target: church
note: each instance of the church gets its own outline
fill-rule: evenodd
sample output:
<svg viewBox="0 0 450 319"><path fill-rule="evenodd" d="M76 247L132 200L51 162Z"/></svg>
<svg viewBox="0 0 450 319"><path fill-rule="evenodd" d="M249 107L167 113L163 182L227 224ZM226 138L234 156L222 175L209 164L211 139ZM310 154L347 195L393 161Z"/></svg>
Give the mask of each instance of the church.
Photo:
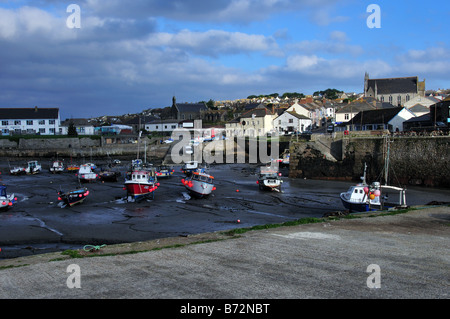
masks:
<svg viewBox="0 0 450 319"><path fill-rule="evenodd" d="M382 102L387 102L395 106L403 106L405 103L418 96L425 96L425 80L419 81L418 77L387 78L379 79L370 79L368 74L366 72L364 82L364 97L372 97Z"/></svg>

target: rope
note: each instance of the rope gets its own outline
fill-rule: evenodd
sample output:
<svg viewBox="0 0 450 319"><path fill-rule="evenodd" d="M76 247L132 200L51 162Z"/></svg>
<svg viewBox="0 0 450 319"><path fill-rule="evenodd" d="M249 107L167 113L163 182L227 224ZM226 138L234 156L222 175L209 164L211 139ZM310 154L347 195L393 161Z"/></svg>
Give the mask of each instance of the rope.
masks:
<svg viewBox="0 0 450 319"><path fill-rule="evenodd" d="M105 244L100 246L90 245L85 245L83 249L85 251L97 251L106 246ZM88 248L89 247L91 248Z"/></svg>

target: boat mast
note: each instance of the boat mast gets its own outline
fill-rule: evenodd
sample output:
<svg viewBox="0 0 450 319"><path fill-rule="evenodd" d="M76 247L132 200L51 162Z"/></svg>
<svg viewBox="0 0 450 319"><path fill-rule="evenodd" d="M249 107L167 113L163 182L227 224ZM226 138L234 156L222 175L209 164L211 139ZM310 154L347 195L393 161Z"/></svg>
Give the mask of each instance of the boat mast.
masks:
<svg viewBox="0 0 450 319"><path fill-rule="evenodd" d="M389 165L390 147L390 142L388 137L385 137L385 145L386 149L385 160L385 184L387 187L388 183Z"/></svg>

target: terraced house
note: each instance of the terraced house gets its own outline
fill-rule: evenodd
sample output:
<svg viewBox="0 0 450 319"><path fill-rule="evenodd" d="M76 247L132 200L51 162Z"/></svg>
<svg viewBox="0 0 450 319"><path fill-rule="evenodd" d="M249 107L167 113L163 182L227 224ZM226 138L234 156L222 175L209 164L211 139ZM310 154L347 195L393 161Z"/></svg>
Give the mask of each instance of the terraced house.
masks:
<svg viewBox="0 0 450 319"><path fill-rule="evenodd" d="M33 108L0 108L0 127L2 135L52 135L59 134L60 122L60 114L58 108L38 108L37 106Z"/></svg>

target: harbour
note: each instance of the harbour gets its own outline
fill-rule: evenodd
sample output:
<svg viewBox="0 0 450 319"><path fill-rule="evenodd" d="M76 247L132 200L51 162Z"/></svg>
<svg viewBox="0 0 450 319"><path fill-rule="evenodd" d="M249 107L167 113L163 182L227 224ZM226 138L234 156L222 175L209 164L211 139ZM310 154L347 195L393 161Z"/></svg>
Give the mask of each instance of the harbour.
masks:
<svg viewBox="0 0 450 319"><path fill-rule="evenodd" d="M17 203L12 207L0 213L0 259L7 259L72 249L81 249L87 245L108 245L146 241L171 237L185 237L197 234L270 224L276 224L308 217L322 217L326 214L345 210L338 195L348 188L353 182L289 178L289 169L283 167L280 171L283 182L280 192L269 192L260 190L257 184L260 164L210 164L209 172L214 176L216 190L206 198L197 198L190 195L181 181L185 176L180 166L170 166L174 171L173 176L159 179L160 186L154 193L154 198L137 201L129 201L124 190L124 177L131 160L124 160L116 168L122 173L117 182L103 182L99 180L82 184L91 192L82 204L66 207L58 201L58 192L62 189L76 187L78 183L77 176L73 173L52 174L49 170L48 160L41 159L43 170L39 174L18 176L8 175L7 162L3 160L2 175L2 183L8 186L8 192L17 196ZM431 202L446 202L450 196L450 189L411 186L407 188L408 206L425 205ZM98 170L107 162L97 162Z"/></svg>

